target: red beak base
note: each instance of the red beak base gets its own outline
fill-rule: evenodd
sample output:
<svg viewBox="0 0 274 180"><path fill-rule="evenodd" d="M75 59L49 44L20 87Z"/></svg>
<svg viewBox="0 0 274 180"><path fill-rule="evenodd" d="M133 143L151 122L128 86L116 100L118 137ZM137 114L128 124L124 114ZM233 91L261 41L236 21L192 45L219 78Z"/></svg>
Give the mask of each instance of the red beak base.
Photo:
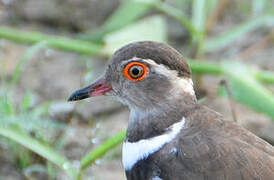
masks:
<svg viewBox="0 0 274 180"><path fill-rule="evenodd" d="M82 89L78 90L71 94L71 95L68 99L68 101L76 101L84 99L91 97L103 95L107 92L111 91L112 89L112 87L106 83L105 79L103 78L101 78L94 83Z"/></svg>

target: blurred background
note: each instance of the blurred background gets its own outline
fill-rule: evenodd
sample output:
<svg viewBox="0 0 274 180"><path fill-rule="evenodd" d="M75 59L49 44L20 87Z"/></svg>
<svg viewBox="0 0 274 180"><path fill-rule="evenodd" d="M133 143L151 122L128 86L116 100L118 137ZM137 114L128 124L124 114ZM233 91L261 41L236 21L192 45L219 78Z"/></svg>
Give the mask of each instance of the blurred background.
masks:
<svg viewBox="0 0 274 180"><path fill-rule="evenodd" d="M153 40L167 43L181 52L188 61L192 69L196 92L200 102L221 113L229 120L234 120L257 135L274 144L274 30L274 0L110 0L0 0L0 180L43 179L92 179L96 180L125 179L123 168L121 162L121 144L128 121L129 110L109 97L98 97L75 103L66 102L69 95L74 91L92 82L103 73L105 64L115 50L128 43L140 40ZM226 84L219 82L226 80Z"/></svg>

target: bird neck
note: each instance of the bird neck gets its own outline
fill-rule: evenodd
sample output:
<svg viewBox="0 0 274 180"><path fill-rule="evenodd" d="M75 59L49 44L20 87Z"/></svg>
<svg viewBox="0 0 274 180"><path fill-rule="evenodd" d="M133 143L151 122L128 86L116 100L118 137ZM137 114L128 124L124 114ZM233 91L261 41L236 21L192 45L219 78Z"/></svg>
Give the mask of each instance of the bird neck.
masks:
<svg viewBox="0 0 274 180"><path fill-rule="evenodd" d="M170 127L174 124L180 121L189 114L191 110L197 103L196 97L187 97L185 96L181 99L177 99L177 101L174 100L170 102L168 100L164 103L160 103L154 107L148 107L145 109L137 109L139 108L130 109L130 119L127 131L127 142L136 142L143 139L147 139L164 134L167 130Z"/></svg>

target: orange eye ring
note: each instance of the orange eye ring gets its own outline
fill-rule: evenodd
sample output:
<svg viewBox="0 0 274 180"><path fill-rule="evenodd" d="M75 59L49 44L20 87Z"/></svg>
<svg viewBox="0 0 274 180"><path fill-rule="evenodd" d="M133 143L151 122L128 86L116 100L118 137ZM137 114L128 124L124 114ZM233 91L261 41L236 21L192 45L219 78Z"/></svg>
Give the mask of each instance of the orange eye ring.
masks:
<svg viewBox="0 0 274 180"><path fill-rule="evenodd" d="M132 81L139 81L143 79L147 76L148 71L148 67L145 65L141 63L137 62L132 62L128 64L127 64L125 68L124 69L123 73L126 78Z"/></svg>

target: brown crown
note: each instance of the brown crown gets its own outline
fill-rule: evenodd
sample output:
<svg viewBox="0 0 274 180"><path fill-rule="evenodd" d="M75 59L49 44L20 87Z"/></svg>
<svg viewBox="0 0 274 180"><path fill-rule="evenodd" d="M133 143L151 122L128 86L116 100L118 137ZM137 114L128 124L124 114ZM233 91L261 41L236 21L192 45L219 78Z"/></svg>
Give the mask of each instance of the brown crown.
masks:
<svg viewBox="0 0 274 180"><path fill-rule="evenodd" d="M143 59L149 59L153 60L158 64L162 64L168 67L172 70L174 70L178 71L178 75L182 77L190 77L191 75L191 71L188 65L181 54L176 50L170 46L167 45L162 43L150 41L140 41L142 42L137 42L129 44L123 47L116 51L112 58L112 61L116 63L121 63L119 62L126 60L134 58L132 57L137 57Z"/></svg>

